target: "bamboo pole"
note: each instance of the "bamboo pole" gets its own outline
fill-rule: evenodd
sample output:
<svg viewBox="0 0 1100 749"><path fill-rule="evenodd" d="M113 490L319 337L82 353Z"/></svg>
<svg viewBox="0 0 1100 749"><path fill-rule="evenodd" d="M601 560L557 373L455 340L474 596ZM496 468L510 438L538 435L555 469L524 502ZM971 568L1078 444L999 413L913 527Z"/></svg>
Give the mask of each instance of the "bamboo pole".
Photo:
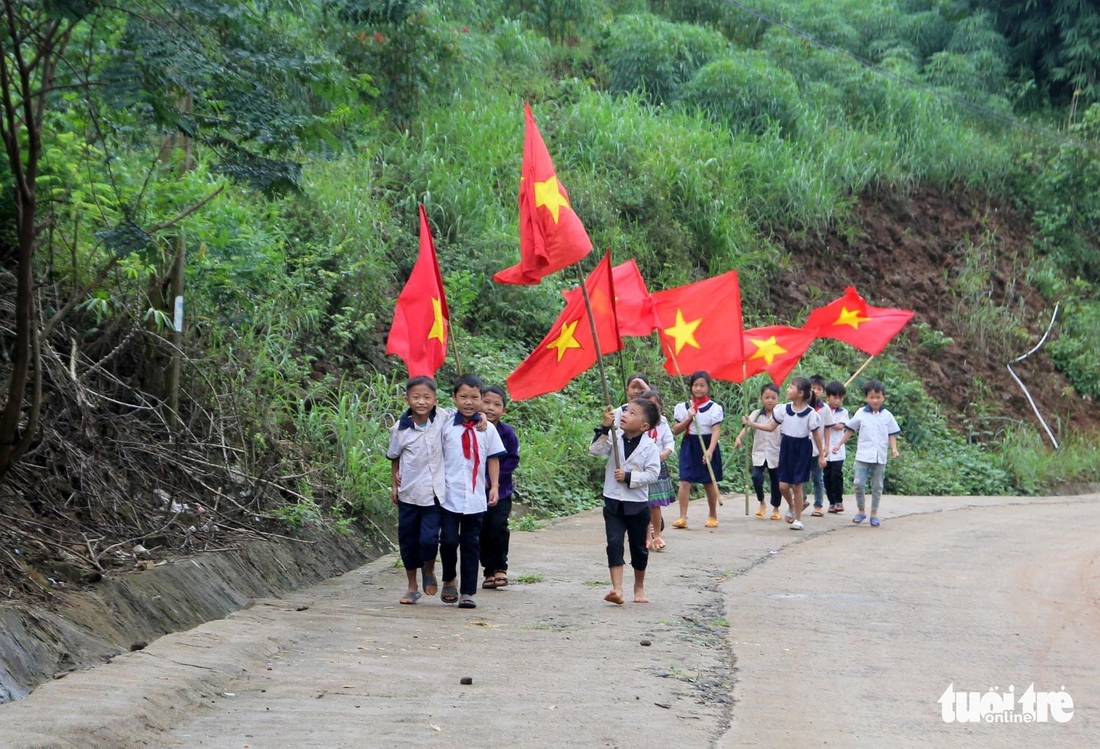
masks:
<svg viewBox="0 0 1100 749"><path fill-rule="evenodd" d="M684 376L678 363L676 356L671 347L666 345L667 353L673 364L679 377L682 382ZM713 469L709 461L705 461L711 481L718 490L717 481ZM706 447L703 436L697 428L696 435L699 441L701 450L705 453ZM690 383L686 385L688 392L689 400L692 398ZM719 498L718 502L721 507L724 504L721 499L721 495L719 491ZM690 434L690 424L686 429Z"/></svg>
<svg viewBox="0 0 1100 749"><path fill-rule="evenodd" d="M452 352L455 360L457 375L461 377L463 373L459 354L459 350L457 342L457 338L454 334L454 329L449 318L448 318L446 322L448 340L451 345Z"/></svg>
<svg viewBox="0 0 1100 749"><path fill-rule="evenodd" d="M845 388L847 389L858 375L868 366L875 357L874 355L871 355L848 379L845 383Z"/></svg>
<svg viewBox="0 0 1100 749"><path fill-rule="evenodd" d="M574 264L580 281L580 286L589 322L593 343L595 348L605 402L608 410L614 407L611 401L610 391L596 323L590 297L588 293L585 276L579 261ZM614 463L616 470L621 469L621 461L613 424L611 430L611 441Z"/></svg>

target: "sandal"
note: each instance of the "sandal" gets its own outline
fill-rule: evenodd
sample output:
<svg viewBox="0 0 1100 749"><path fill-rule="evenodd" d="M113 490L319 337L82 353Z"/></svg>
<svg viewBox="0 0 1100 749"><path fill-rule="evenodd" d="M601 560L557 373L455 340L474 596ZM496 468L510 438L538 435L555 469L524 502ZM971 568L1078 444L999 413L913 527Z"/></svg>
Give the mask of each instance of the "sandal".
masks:
<svg viewBox="0 0 1100 749"><path fill-rule="evenodd" d="M757 518L761 518L762 519L765 515L765 510L763 509L759 509L755 514L756 519Z"/></svg>
<svg viewBox="0 0 1100 749"><path fill-rule="evenodd" d="M776 510L771 514L770 519L773 520L780 520L781 518L781 514Z"/></svg>
<svg viewBox="0 0 1100 749"><path fill-rule="evenodd" d="M452 604L458 602L459 598L458 586L452 583L450 584L444 584L441 595L441 600L443 603Z"/></svg>
<svg viewBox="0 0 1100 749"><path fill-rule="evenodd" d="M870 525L873 527L879 527L880 525L880 521L878 517L871 517L870 520Z"/></svg>
<svg viewBox="0 0 1100 749"><path fill-rule="evenodd" d="M823 517L824 514L821 509L817 508L815 508L811 514L812 517Z"/></svg>
<svg viewBox="0 0 1100 749"><path fill-rule="evenodd" d="M484 580L481 587L484 589L495 589L497 585L495 576L487 575Z"/></svg>
<svg viewBox="0 0 1100 749"><path fill-rule="evenodd" d="M836 506L830 506L827 511L828 513L833 514L837 513L837 511Z"/></svg>
<svg viewBox="0 0 1100 749"><path fill-rule="evenodd" d="M495 581L495 587L499 589L508 586L508 578L505 572L497 572L494 579Z"/></svg>
<svg viewBox="0 0 1100 749"><path fill-rule="evenodd" d="M672 525L673 528L682 529L687 529L687 522L685 518L680 518L673 522Z"/></svg>
<svg viewBox="0 0 1100 749"><path fill-rule="evenodd" d="M458 603L458 608L467 609L472 609L476 608L476 603L472 595L462 595Z"/></svg>
<svg viewBox="0 0 1100 749"><path fill-rule="evenodd" d="M836 506L835 511L838 515L845 512L843 505L844 504L839 504L837 505Z"/></svg>
<svg viewBox="0 0 1100 749"><path fill-rule="evenodd" d="M423 596L419 591L409 591L399 600L399 604L408 605L416 604L418 600Z"/></svg>
<svg viewBox="0 0 1100 749"><path fill-rule="evenodd" d="M430 596L434 596L438 591L438 583L434 575L435 574L426 574L422 573L424 594Z"/></svg>
<svg viewBox="0 0 1100 749"><path fill-rule="evenodd" d="M663 540L657 540L654 544L653 549L658 552L663 552L667 545Z"/></svg>
<svg viewBox="0 0 1100 749"><path fill-rule="evenodd" d="M705 522L705 527L710 528L714 528L718 527L719 523L717 519L711 518Z"/></svg>

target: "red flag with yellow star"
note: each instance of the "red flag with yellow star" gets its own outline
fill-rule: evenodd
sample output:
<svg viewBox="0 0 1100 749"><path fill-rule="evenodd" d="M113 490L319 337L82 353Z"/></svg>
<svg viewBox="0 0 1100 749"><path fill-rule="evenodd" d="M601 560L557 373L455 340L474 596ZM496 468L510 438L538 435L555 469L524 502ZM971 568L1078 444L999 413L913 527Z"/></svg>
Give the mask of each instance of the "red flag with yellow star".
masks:
<svg viewBox="0 0 1100 749"><path fill-rule="evenodd" d="M657 328L666 357L665 368L669 374L689 374L696 370L706 370L712 373L717 370L730 371L735 364L739 370L742 359L742 324L741 305L737 271L730 272L692 284L651 294L657 321ZM741 381L740 375L734 381Z"/></svg>
<svg viewBox="0 0 1100 749"><path fill-rule="evenodd" d="M619 335L643 337L648 336L656 330L652 299L635 260L631 259L612 268L613 283L616 295L615 302ZM568 303L574 295L580 295L580 288L561 292Z"/></svg>
<svg viewBox="0 0 1100 749"><path fill-rule="evenodd" d="M583 295L579 292L572 295L565 308L545 338L506 380L509 393L514 400L521 400L560 390L571 380L588 369L598 360ZM622 342L617 330L615 308L615 294L609 252L587 278L585 283L590 298L602 355L622 350Z"/></svg>
<svg viewBox="0 0 1100 749"><path fill-rule="evenodd" d="M423 205L419 207L420 225L420 246L417 260L407 281L396 302L393 321L387 341L386 353L399 356L405 363L410 377L425 375L433 376L446 357L448 309L440 270L432 237Z"/></svg>
<svg viewBox="0 0 1100 749"><path fill-rule="evenodd" d="M739 363L727 368L711 371L712 376L718 379L736 381L766 372L775 384L781 384L798 363L816 337L813 331L789 326L769 326L745 330L743 334L744 360L744 367Z"/></svg>
<svg viewBox="0 0 1100 749"><path fill-rule="evenodd" d="M878 355L914 315L912 311L895 308L879 308L869 305L854 287L849 286L842 297L829 304L812 311L803 327L814 332L818 338L829 338L843 341L872 356Z"/></svg>
<svg viewBox="0 0 1100 749"><path fill-rule="evenodd" d="M554 165L531 112L529 105L525 104L526 129L519 198L519 225L521 258L519 264L496 273L492 278L496 283L527 285L537 285L543 277L574 263L588 255L593 246L580 219L573 210L564 186L558 182Z"/></svg>

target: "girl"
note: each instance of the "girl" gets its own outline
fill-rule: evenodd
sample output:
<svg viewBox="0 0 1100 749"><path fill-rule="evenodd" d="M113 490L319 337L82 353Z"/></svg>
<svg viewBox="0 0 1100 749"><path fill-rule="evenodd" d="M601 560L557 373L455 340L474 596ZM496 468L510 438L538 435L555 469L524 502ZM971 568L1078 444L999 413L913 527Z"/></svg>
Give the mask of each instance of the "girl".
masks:
<svg viewBox="0 0 1100 749"><path fill-rule="evenodd" d="M657 481L649 485L650 531L649 548L659 552L665 549L666 545L661 536L663 529L662 508L671 504L675 497L675 493L665 461L674 451L674 439L667 418L661 413L658 426L649 430L649 436L658 446L661 464L660 473ZM644 392L641 397L653 403L657 408L659 413L663 411L663 401L658 391L650 389Z"/></svg>
<svg viewBox="0 0 1100 749"><path fill-rule="evenodd" d="M717 483L722 477L722 461L719 440L724 413L720 405L710 400L711 379L707 371L696 371L690 377L691 401L676 404L672 433L676 435L684 433L679 458L679 470L680 482L678 492L680 518L672 524L674 528L686 529L688 506L692 484L702 484L706 492L709 513L706 528L718 527L716 512L719 498Z"/></svg>
<svg viewBox="0 0 1100 749"><path fill-rule="evenodd" d="M781 435L776 432L757 431L754 435L751 451L752 465L752 482L760 506L755 515L758 519L766 516L766 506L764 491L764 474L769 478L770 500L773 510L770 519L779 520L781 516L779 510L781 502L777 471L781 439ZM754 411L748 416L753 423L772 423L774 411L779 400L780 392L779 387L769 382L760 390L761 408ZM745 426L741 431L734 442L735 449L740 447L742 439L749 427Z"/></svg>
<svg viewBox="0 0 1100 749"><path fill-rule="evenodd" d="M618 428L622 414L625 412L630 402L638 398L641 398L646 391L650 390L649 379L645 373L639 372L633 372L626 381L626 386L625 390L627 398L625 403L615 410L613 425Z"/></svg>
<svg viewBox="0 0 1100 749"><path fill-rule="evenodd" d="M813 449L816 444L819 464L824 465L826 457L822 444L819 414L808 404L813 395L809 379L802 377L793 377L787 389L787 396L791 401L773 410L773 421L769 424L762 424L743 417L746 426L763 431L773 431L778 427L782 436L777 472L780 490L790 509L786 516L793 530L802 530L801 513L809 503L805 501L802 484L809 480Z"/></svg>

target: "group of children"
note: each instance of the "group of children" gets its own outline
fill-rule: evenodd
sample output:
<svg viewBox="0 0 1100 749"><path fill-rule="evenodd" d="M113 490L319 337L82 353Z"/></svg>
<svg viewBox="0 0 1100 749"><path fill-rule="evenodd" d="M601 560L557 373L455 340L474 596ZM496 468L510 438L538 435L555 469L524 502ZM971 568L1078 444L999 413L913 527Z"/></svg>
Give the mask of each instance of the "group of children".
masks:
<svg viewBox="0 0 1100 749"><path fill-rule="evenodd" d="M442 601L473 609L478 563L485 567L484 589L507 586L508 520L514 495L512 475L519 462L519 443L514 431L500 420L506 410L506 395L500 388L484 386L470 374L456 380L453 395L456 408L439 408L433 379L417 376L406 383L407 409L392 430L388 456L392 462L392 497L399 510L399 545L409 584L401 603L414 603L421 597L416 572L422 575L424 594L435 595L438 585L433 571L437 549L443 565ZM664 551L662 509L677 499L680 515L671 526L686 530L691 486L703 485L708 503L707 528L717 528L718 483L723 478L720 439L724 409L710 398L712 378L702 370L689 377L691 399L675 405L672 426L662 414L663 400L642 372L627 378L627 404L606 410L589 448L592 455L607 458L603 487L606 550L611 586L604 600L622 605L626 546L634 572L633 601L648 603L644 587L649 551ZM788 502L785 517L793 530L803 530L802 512L810 507L804 485L813 483L815 518L827 513L843 514L843 470L846 443L853 434L859 435L854 472L855 524L866 521L865 488L871 480L870 525L876 527L887 458L898 456L896 436L901 429L884 405L885 387L875 380L864 383L865 406L851 415L844 407L845 385L817 378L793 377L787 388L787 403L779 404L779 387L769 384L760 389L761 407L742 419L744 424L733 445L739 449L747 430L752 428L752 483L760 505L756 518L768 517L763 478L769 477L771 519L779 520L781 500ZM665 462L675 450L674 435L680 435L679 486L675 494Z"/></svg>
<svg viewBox="0 0 1100 749"><path fill-rule="evenodd" d="M491 589L507 586L508 520L514 495L512 475L520 460L518 439L513 429L500 420L506 411L507 397L500 387L485 387L477 377L465 374L456 380L452 393L455 408L439 408L435 380L425 376L409 378L404 394L408 408L393 426L387 456L391 462L391 499L398 509L398 542L409 587L399 603L414 604L424 595L440 593L443 603L457 603L459 608L474 608L479 563L484 566L485 578L482 588ZM442 563L442 591L434 572L437 553ZM422 578L423 594L418 587L418 571Z"/></svg>

